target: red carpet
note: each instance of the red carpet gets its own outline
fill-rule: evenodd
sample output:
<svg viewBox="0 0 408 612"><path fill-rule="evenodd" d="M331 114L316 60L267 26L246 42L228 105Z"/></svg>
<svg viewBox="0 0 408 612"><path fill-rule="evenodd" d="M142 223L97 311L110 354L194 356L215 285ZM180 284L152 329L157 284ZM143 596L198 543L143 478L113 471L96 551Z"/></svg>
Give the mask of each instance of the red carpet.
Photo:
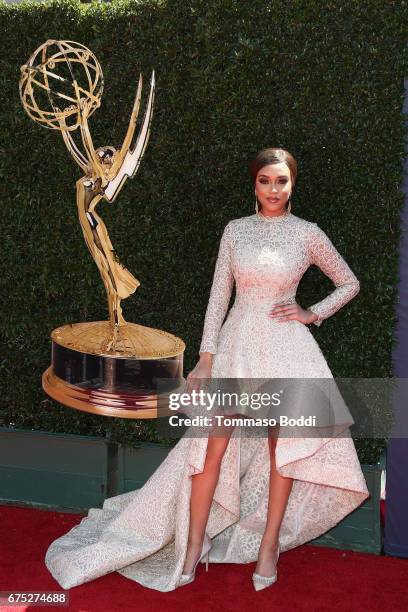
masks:
<svg viewBox="0 0 408 612"><path fill-rule="evenodd" d="M249 580L256 564L210 564L208 575L203 566L198 567L196 581L192 584L168 593L161 593L141 586L116 572L70 590L70 606L59 610L86 611L157 611L162 608L171 611L191 610L195 612L240 611L331 611L336 610L361 612L361 610L396 612L408 610L408 560L390 557L344 551L309 545L304 545L281 554L279 562L279 580L274 586L256 594ZM9 506L0 506L0 543L2 551L0 557L0 590L61 590L44 565L43 558L50 542L64 533L80 521L83 515L54 512ZM15 607L0 607L1 611L27 610L27 606ZM43 606L32 610L57 609Z"/></svg>

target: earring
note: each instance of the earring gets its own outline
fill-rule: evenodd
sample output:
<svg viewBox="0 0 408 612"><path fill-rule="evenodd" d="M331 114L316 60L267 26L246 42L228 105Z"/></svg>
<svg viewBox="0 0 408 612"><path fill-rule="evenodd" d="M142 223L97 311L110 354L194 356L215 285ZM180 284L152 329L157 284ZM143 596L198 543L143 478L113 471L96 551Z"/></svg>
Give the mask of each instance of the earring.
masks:
<svg viewBox="0 0 408 612"><path fill-rule="evenodd" d="M259 213L259 209L258 200L256 194L256 190L255 192L255 209L257 216Z"/></svg>
<svg viewBox="0 0 408 612"><path fill-rule="evenodd" d="M291 211L291 203L290 198L291 194L290 193L287 203L287 213L290 213Z"/></svg>

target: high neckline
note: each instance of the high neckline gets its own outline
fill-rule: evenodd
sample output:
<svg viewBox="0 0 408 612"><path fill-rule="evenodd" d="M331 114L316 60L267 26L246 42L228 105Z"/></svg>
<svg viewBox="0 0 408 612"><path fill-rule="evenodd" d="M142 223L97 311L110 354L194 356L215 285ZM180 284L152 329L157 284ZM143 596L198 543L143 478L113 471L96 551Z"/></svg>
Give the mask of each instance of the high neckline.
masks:
<svg viewBox="0 0 408 612"><path fill-rule="evenodd" d="M262 223L279 223L288 218L292 216L290 211L286 211L285 213L277 216L266 216L259 212L260 213L255 213L255 217Z"/></svg>

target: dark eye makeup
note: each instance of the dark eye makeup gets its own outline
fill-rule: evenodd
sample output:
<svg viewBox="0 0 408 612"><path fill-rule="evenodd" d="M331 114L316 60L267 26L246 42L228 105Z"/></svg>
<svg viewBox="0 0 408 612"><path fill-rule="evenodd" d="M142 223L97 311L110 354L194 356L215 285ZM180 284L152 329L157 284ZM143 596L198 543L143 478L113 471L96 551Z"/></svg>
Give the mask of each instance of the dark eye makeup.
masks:
<svg viewBox="0 0 408 612"><path fill-rule="evenodd" d="M267 179L262 179L264 178L260 179L259 178L259 182L263 184L264 184L268 182ZM287 181L288 180L284 178L279 180L279 183L286 183Z"/></svg>

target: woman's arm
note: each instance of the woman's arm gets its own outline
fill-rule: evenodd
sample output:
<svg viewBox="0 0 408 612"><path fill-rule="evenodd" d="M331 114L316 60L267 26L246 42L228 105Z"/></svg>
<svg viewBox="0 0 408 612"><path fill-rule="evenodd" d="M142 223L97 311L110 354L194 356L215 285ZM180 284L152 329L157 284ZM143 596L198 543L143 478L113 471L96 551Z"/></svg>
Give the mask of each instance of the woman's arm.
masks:
<svg viewBox="0 0 408 612"><path fill-rule="evenodd" d="M210 357L202 354L207 353L215 354L217 350L218 335L227 311L231 296L234 280L231 265L231 222L229 222L225 228L220 243L219 250L213 278L213 281L208 304L205 317L202 339L199 351L201 357Z"/></svg>
<svg viewBox="0 0 408 612"><path fill-rule="evenodd" d="M339 253L323 230L314 222L310 237L310 263L318 266L326 276L330 278L336 286L335 290L322 300L309 307L308 310L316 314L318 318L313 323L319 327L323 320L331 316L354 297L356 296L360 289L360 285L359 281L346 262Z"/></svg>

